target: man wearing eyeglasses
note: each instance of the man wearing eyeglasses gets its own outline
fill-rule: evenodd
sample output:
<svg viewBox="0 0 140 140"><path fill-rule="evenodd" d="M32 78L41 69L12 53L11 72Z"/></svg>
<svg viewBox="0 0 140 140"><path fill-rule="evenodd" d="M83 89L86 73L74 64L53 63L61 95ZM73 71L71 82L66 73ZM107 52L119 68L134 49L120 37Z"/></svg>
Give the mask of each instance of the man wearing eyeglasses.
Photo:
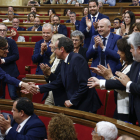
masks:
<svg viewBox="0 0 140 140"><path fill-rule="evenodd" d="M5 48L1 48L2 53L4 53L4 55L2 56L0 56L1 58L1 65L0 65L2 69L3 70L8 74L13 77L17 78L19 76L19 72L17 67L16 62L19 58L19 54L16 42L15 41L11 39L6 37L7 33L7 28L5 24L0 24L0 36L6 39L8 43L8 44ZM8 88L11 99L15 100L15 99L19 97L16 94L16 87L10 84L6 84L8 85ZM6 82L3 82L2 84L3 94L0 98L5 98L5 90ZM9 52L8 50L9 48Z"/></svg>

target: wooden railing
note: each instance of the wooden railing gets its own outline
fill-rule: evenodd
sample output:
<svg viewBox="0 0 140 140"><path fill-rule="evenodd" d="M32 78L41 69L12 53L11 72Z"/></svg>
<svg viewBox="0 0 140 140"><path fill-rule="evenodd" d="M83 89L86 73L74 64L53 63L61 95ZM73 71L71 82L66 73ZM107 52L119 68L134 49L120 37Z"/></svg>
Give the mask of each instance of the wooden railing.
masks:
<svg viewBox="0 0 140 140"><path fill-rule="evenodd" d="M94 128L95 127L97 122L102 121L107 121L112 123L115 124L118 129L118 134L121 135L128 135L133 137L139 140L140 136L140 127L123 122L118 120L114 119L99 115L82 111L75 110L67 108L54 106L49 105L45 105L34 103L34 110L35 114L41 116L52 117L56 114L58 113L62 113L66 115L71 118L74 122L82 125ZM3 110L9 110L9 112L12 108L13 102L12 100L0 99L0 109Z"/></svg>

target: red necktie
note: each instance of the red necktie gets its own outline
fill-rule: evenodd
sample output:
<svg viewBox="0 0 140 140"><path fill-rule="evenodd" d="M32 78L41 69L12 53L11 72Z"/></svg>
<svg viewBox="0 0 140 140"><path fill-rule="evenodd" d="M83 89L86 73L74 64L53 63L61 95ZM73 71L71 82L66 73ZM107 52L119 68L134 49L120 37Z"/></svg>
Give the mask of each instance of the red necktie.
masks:
<svg viewBox="0 0 140 140"><path fill-rule="evenodd" d="M18 131L21 126L19 124L16 130L18 133Z"/></svg>

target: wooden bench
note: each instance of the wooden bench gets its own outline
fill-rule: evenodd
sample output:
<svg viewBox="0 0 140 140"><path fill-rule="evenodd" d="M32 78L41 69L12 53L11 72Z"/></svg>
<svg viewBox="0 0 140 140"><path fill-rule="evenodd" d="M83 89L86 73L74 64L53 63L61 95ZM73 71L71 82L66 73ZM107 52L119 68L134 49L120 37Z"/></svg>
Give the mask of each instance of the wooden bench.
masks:
<svg viewBox="0 0 140 140"><path fill-rule="evenodd" d="M54 106L34 103L34 112L36 115L48 117L52 117L56 114L58 113L62 113L66 115L74 121L75 123L83 125L82 127L87 126L93 128L95 128L97 122L102 121L107 121L112 123L115 124L118 129L118 135L128 135L133 137L137 139L139 139L140 137L140 127L127 123L114 119L107 117L99 115L92 113L85 112L83 111L75 110L67 108ZM11 111L12 110L13 102L12 100L0 99L0 109L3 110Z"/></svg>

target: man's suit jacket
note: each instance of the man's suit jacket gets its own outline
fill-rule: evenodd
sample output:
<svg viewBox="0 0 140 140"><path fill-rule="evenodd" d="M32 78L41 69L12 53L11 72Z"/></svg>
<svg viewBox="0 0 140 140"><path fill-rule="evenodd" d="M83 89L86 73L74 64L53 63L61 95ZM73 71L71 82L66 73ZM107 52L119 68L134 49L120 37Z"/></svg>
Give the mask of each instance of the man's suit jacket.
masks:
<svg viewBox="0 0 140 140"><path fill-rule="evenodd" d="M1 81L1 80L6 83L13 85L15 85L17 88L19 85L20 81L17 79L13 77L12 78L9 74L5 74L7 73L0 68L0 83ZM0 66L1 66L1 65L0 64Z"/></svg>
<svg viewBox="0 0 140 140"><path fill-rule="evenodd" d="M121 39L121 36L111 33L110 34L110 35L107 42L106 48L104 53L105 55L106 60L106 64L110 63L109 64L113 73L116 73L114 72L118 69L120 69L121 65L120 60L119 61L120 57L117 53L118 49L117 44L116 44L119 39ZM91 40L91 42L88 50L86 54L86 55L88 59L93 58L92 62L91 67L97 67L97 65L99 65L101 58L101 54L102 50L100 46L99 45L97 49L93 49L93 45L95 44L94 39L95 36L93 36ZM92 76L95 76L100 79L104 77L102 77L96 74L91 72ZM119 68L115 67L118 66Z"/></svg>
<svg viewBox="0 0 140 140"><path fill-rule="evenodd" d="M25 31L25 28L19 27L18 27L17 31Z"/></svg>
<svg viewBox="0 0 140 140"><path fill-rule="evenodd" d="M58 4L65 4L66 2L66 0L59 0ZM53 0L51 4L57 4L55 0Z"/></svg>
<svg viewBox="0 0 140 140"><path fill-rule="evenodd" d="M88 58L86 56L87 48L83 48L81 45L78 53L82 55L85 59L88 63Z"/></svg>
<svg viewBox="0 0 140 140"><path fill-rule="evenodd" d="M114 32L115 28L111 28L110 31L110 32Z"/></svg>
<svg viewBox="0 0 140 140"><path fill-rule="evenodd" d="M67 65L65 62L62 62L61 69L61 71L56 80L48 84L44 85L39 85L40 91L42 93L53 89L57 89L60 87L64 86L67 94L68 100L70 100L73 105L72 104L71 108L89 112L95 112L101 107L101 103L96 91L93 87L93 89L89 89L87 86L87 81L90 76L91 76L90 73L88 65L86 61L81 55L77 53L71 52L68 57Z"/></svg>
<svg viewBox="0 0 140 140"><path fill-rule="evenodd" d="M14 120L12 123L12 127L8 133L5 138L5 140L44 140L46 137L47 136L46 131L45 125L43 123L34 113L29 119L21 130L19 134L16 130L18 125Z"/></svg>
<svg viewBox="0 0 140 140"><path fill-rule="evenodd" d="M134 61L128 74L127 74L130 79L132 82L130 86L129 102L129 116L130 120L129 121L133 123L135 123L136 119L134 119L134 114L136 114L139 124L140 124L140 113L139 109L140 105L140 78L137 76L140 76L140 63L135 61ZM106 89L115 89L126 90L126 87L121 84L118 80L107 80L105 85ZM135 107L135 112L134 110Z"/></svg>
<svg viewBox="0 0 140 140"><path fill-rule="evenodd" d="M83 17L80 23L79 31L80 31L85 35L84 46L82 47L88 48L90 44L91 38L93 35L97 35L98 34L97 30L96 32L93 25L89 32L87 32L86 27L87 29L86 21L85 17ZM100 19L105 18L109 19L109 17L100 13L99 12L98 18L96 20L97 22L99 18L100 21ZM91 15L89 14L88 14L88 19L92 20L91 19Z"/></svg>
<svg viewBox="0 0 140 140"><path fill-rule="evenodd" d="M58 33L61 34L65 35L67 38L67 29L65 25L63 25L59 24Z"/></svg>
<svg viewBox="0 0 140 140"><path fill-rule="evenodd" d="M52 90L53 94L53 95L55 106L64 106L64 104L67 99L67 95L64 87L60 87L60 88L56 90ZM50 80L51 82L55 80L56 80L56 79L59 74L61 69L61 65L63 61L64 60L60 60L60 61L54 73L51 73L49 77L48 76L48 80L47 78L46 80L48 84ZM45 92L43 96L42 101L46 99L48 95L48 92Z"/></svg>
<svg viewBox="0 0 140 140"><path fill-rule="evenodd" d="M79 30L80 22L81 21L76 20L75 25L76 30ZM66 23L71 23L70 20L67 20Z"/></svg>
<svg viewBox="0 0 140 140"><path fill-rule="evenodd" d="M12 39L6 37L6 41L7 40L10 47L9 49L9 53L8 53L7 57L3 58L5 61L5 63L3 64L1 64L1 68L8 74L13 77L18 77L19 76L19 72L17 67L16 62L19 58L19 54L18 49L16 42Z"/></svg>
<svg viewBox="0 0 140 140"><path fill-rule="evenodd" d="M36 42L35 46L35 50L33 55L32 58L33 63L38 63L37 69L36 70L36 74L40 74L43 75L43 73L39 65L40 65L40 63L48 64L50 67L49 60L50 62L50 57L52 53L51 50L52 49L48 46L47 50L45 51L43 55L40 55L41 49L41 43L45 42L44 41L44 39L41 40L37 42Z"/></svg>
<svg viewBox="0 0 140 140"><path fill-rule="evenodd" d="M129 6L134 6L134 4L130 4ZM140 4L139 5L140 7Z"/></svg>
<svg viewBox="0 0 140 140"><path fill-rule="evenodd" d="M40 27L36 30L38 31L42 31L42 26L38 26ZM30 28L29 26L28 31L32 31L32 29L34 26L31 27Z"/></svg>

